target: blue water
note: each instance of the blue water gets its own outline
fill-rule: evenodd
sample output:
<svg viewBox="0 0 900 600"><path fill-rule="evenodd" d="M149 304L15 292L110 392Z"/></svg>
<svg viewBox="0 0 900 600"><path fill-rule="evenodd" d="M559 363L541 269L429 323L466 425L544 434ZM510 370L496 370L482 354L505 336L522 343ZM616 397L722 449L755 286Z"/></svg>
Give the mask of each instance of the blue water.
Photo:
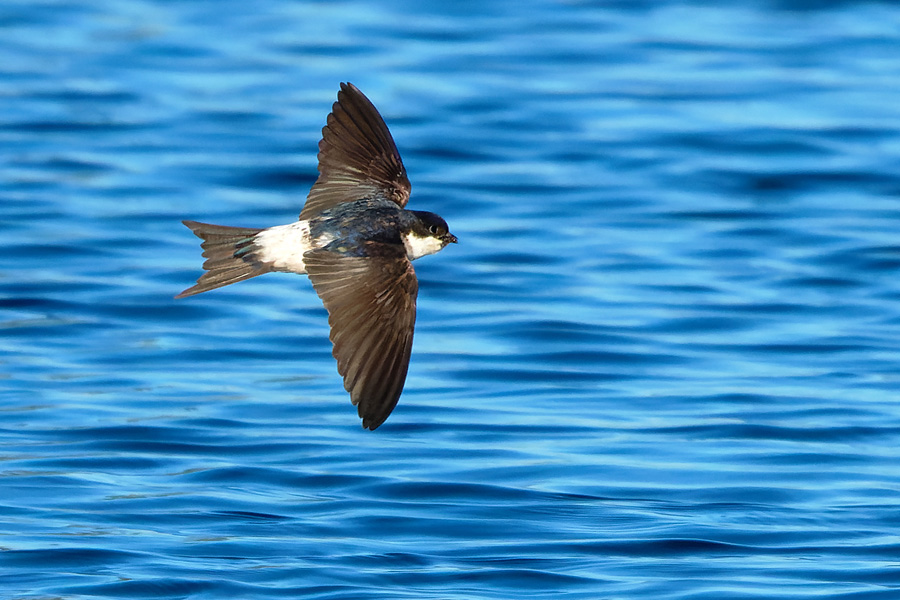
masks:
<svg viewBox="0 0 900 600"><path fill-rule="evenodd" d="M467 598L690 599L897 599L900 590L900 6L876 2L240 2L6 0L0 7L0 584L2 599ZM340 81L353 81L373 99L394 132L414 186L411 207L443 214L461 243L416 263L421 285L416 343L406 390L394 415L375 433L362 430L330 356L325 313L306 278L278 273L182 301L171 298L200 276L199 245L180 219L263 227L293 221L315 176L316 143Z"/></svg>

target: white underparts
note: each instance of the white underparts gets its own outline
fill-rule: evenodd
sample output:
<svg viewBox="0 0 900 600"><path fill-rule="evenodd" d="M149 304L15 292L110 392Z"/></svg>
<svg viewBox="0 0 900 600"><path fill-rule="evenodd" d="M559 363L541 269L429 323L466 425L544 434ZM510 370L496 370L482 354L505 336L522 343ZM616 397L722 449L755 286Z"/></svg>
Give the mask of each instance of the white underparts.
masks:
<svg viewBox="0 0 900 600"><path fill-rule="evenodd" d="M254 244L258 249L254 257L265 263L271 263L274 270L303 274L307 272L302 255L314 247L308 221L299 221L287 225L277 226L266 229L255 236ZM407 255L410 260L438 252L444 245L441 239L431 236L420 236L411 232L402 236ZM315 241L315 247L321 247L333 240L333 236L325 235Z"/></svg>
<svg viewBox="0 0 900 600"><path fill-rule="evenodd" d="M263 262L272 263L274 270L292 272L302 274L307 272L303 259L303 254L312 248L309 225L307 221L299 221L287 225L277 226L266 229L255 236L254 243L259 249L256 256Z"/></svg>
<svg viewBox="0 0 900 600"><path fill-rule="evenodd" d="M431 236L420 236L412 232L403 235L403 240L409 260L414 260L423 256L435 253L442 249L444 245L441 239Z"/></svg>

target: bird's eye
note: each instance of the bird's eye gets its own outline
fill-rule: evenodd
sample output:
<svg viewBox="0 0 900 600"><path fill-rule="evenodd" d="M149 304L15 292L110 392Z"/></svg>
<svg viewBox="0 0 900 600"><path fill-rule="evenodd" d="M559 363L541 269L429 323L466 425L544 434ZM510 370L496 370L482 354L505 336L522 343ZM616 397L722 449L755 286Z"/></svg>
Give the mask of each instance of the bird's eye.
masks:
<svg viewBox="0 0 900 600"><path fill-rule="evenodd" d="M437 235L439 232L439 227L436 225L432 225L430 226L429 227L429 233Z"/></svg>

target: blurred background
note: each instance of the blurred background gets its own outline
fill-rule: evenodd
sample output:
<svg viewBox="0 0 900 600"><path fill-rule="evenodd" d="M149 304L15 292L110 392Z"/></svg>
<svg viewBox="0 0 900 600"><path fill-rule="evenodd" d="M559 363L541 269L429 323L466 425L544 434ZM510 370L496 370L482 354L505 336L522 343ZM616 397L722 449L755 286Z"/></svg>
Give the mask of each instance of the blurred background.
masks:
<svg viewBox="0 0 900 600"><path fill-rule="evenodd" d="M0 8L0 596L7 598L417 598L894 599L900 594L900 412L898 402L900 343L900 6L887 2L274 1L4 1ZM420 282L417 335L406 390L391 418L376 432L362 431L330 356L326 313L305 277L277 273L185 300L172 300L201 274L200 246L181 219L261 228L294 221L315 178L317 142L341 80L357 84L381 111L394 135L414 186L410 207L444 216L461 243L415 263Z"/></svg>

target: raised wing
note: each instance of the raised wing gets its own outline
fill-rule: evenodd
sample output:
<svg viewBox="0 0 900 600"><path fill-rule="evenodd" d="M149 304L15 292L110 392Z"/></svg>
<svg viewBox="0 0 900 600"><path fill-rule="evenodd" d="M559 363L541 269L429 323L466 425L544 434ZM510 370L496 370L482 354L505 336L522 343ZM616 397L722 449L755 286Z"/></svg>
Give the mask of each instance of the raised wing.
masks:
<svg viewBox="0 0 900 600"><path fill-rule="evenodd" d="M319 176L311 190L299 218L306 219L340 203L368 197L384 198L404 207L409 199L411 187L394 141L384 121L374 106L359 89L349 83L341 83L341 89L323 130L323 137L319 144L318 164Z"/></svg>
<svg viewBox="0 0 900 600"><path fill-rule="evenodd" d="M309 278L329 313L330 337L339 372L344 380L344 386L363 421L363 427L373 430L383 423L396 405L404 385L410 358L415 322L418 285L414 270L401 248L396 251L386 249L387 256L347 256L324 250L309 251L304 257Z"/></svg>

